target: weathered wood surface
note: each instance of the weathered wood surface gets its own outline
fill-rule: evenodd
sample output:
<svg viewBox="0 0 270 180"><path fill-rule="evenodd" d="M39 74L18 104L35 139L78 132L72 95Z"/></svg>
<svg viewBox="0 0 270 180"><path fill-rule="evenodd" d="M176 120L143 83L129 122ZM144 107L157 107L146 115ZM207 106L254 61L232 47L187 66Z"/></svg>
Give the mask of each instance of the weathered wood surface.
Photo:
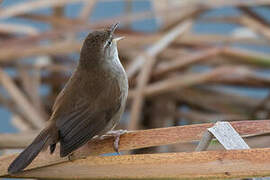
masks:
<svg viewBox="0 0 270 180"><path fill-rule="evenodd" d="M57 179L101 179L105 178L116 179L206 179L229 178L238 178L260 176L270 176L270 148L265 149L236 150L220 151L209 151L186 153L173 153L155 154L133 155L114 156L102 157L89 157L82 159L46 167L35 169L18 174L13 177Z"/></svg>
<svg viewBox="0 0 270 180"><path fill-rule="evenodd" d="M202 124L182 126L178 126L174 127L145 130L130 132L121 136L120 140L119 149L121 151L125 150L129 150L147 147L157 146L164 145L187 142L200 140L202 136L206 129L213 126L213 123L205 123L207 124ZM114 152L112 144L113 144L113 138L102 140L93 140L78 150L73 154L72 159L79 159L91 155L95 155ZM238 133L243 136L259 135L261 134L270 133L270 120L263 120L259 121L239 121L231 122L231 124ZM27 169L31 169L60 163L68 161L68 158L59 158L59 149L57 148L55 153L51 155L47 152L42 152L33 162ZM0 176L3 176L7 174L7 168L10 163L15 157L17 155L12 155L8 156L4 156L0 158Z"/></svg>
<svg viewBox="0 0 270 180"><path fill-rule="evenodd" d="M129 150L133 148L141 148L151 146L156 146L170 144L178 143L182 143L200 140L204 131L208 128L215 124L211 123L206 123L204 124L200 124L181 126L162 128L147 130L131 131L127 134L121 136L121 144L120 150ZM242 136L250 136L257 135L266 134L270 133L270 120L262 120L258 121L238 121L230 122L233 127L236 128L237 132ZM5 134L0 134L0 149L7 148L23 148L27 146L35 137L39 133L36 131L32 131L32 132L12 134L7 133ZM100 148L105 144L109 144L111 139L108 139L97 142L100 150L98 153L106 153L111 152L112 149L108 150L101 150ZM136 146L132 146L132 142L137 141L141 139L141 142L136 142ZM157 139L149 144L148 140L152 140ZM88 145L93 145L90 141ZM158 134L158 138L154 138L157 136ZM97 146L96 142L94 146ZM122 147L122 145L127 147ZM166 137L171 136L172 137Z"/></svg>
<svg viewBox="0 0 270 180"><path fill-rule="evenodd" d="M203 151L207 150L207 149L211 142L214 136L207 130L206 130L202 136L202 137L195 150L196 152Z"/></svg>
<svg viewBox="0 0 270 180"><path fill-rule="evenodd" d="M230 124L229 122L218 122L212 127L210 129L209 127L207 132L209 132L210 131L216 138L227 150L240 149L250 149L250 147L248 145L236 131ZM252 180L266 180L266 178L252 178Z"/></svg>

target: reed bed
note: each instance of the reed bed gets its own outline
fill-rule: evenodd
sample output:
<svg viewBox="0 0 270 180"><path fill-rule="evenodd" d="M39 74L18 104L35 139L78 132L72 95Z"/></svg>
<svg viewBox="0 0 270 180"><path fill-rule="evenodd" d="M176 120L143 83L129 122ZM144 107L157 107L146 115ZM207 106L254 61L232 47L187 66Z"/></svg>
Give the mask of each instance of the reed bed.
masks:
<svg viewBox="0 0 270 180"><path fill-rule="evenodd" d="M131 131L120 140L120 149L126 154L145 154L131 163L145 164L138 159L145 158L145 163L150 163L152 168L163 168L149 160L169 157L174 155L146 156L147 153L194 151L204 132L217 121L227 121L240 126L234 127L251 148L267 148L265 149L238 151L228 151L225 160L230 160L234 153L237 158L246 153L259 158L252 174L252 164L244 165L235 161L224 165L224 169L212 170L208 175L202 174L203 170L193 176L194 171L182 176L171 170L171 175L163 176L157 173L156 178L229 178L263 176L270 175L269 166L258 153L269 154L270 141L268 142L269 127L270 111L270 96L269 92L270 82L270 20L255 9L262 8L269 13L270 0L203 0L182 0L152 1L150 10L139 12L132 11L134 4L140 0L122 0L124 9L121 15L95 21L91 19L97 3L111 3L115 0L61 0L57 1L45 0L25 1L6 6L0 0L0 105L12 113L11 123L18 129L18 134L0 134L0 148L4 153L8 149L23 149L43 126L50 115L55 98L69 78L76 65L84 34L100 28L107 27L116 22L121 22L121 28L116 31L116 35L127 37L118 46L120 59L126 70L129 80L129 91L127 107L121 122L115 129L126 129ZM50 167L61 168L60 163L67 172L73 166L65 159L59 159L58 154L49 157L44 151L29 169L34 169L17 177L44 178L75 178L70 175L63 176L56 172L49 175ZM98 142L91 142L74 154L74 167L80 170L80 159L87 156L112 152L111 139ZM132 23L151 19L159 25L154 32L139 31L132 28ZM207 151L208 163L217 160L210 157L221 157L221 145L213 140L208 149L213 151ZM228 24L236 26L235 30L224 33L212 33L211 24L220 25ZM81 8L75 17L68 17L65 12L67 5L80 4ZM192 165L183 168L199 168L198 161L205 155L195 154L184 154L181 159L194 157ZM7 176L5 168L15 155L1 157L0 176ZM142 170L136 167L133 176L122 176L108 172L112 178L153 178L146 173L142 177L136 176ZM212 16L206 14L225 8L230 8L238 12L236 14ZM84 178L105 178L99 174L94 176L81 170L74 176ZM27 23L15 23L19 20L37 23L50 27L45 30ZM209 25L209 32L200 33L196 29L200 24ZM48 14L38 13L43 8L49 8L52 12ZM244 167L243 171L235 172L232 167ZM122 161L126 163L128 173L128 157ZM95 160L99 164L103 160ZM104 170L105 164L99 169ZM260 172L259 167L265 167ZM256 162L255 158L249 161Z"/></svg>

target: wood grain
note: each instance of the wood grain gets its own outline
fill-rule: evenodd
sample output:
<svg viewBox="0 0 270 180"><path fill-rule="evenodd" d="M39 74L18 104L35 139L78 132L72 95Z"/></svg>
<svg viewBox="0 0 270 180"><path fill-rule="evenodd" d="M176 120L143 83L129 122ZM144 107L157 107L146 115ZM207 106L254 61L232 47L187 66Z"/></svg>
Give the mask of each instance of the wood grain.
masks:
<svg viewBox="0 0 270 180"><path fill-rule="evenodd" d="M114 179L206 179L229 178L239 178L259 176L270 176L270 148L264 149L240 150L216 151L209 151L186 153L175 153L153 154L131 155L100 157L90 157L61 164L28 171L18 174L13 177L57 179L101 179L105 178Z"/></svg>
<svg viewBox="0 0 270 180"><path fill-rule="evenodd" d="M180 143L195 141L199 141L206 129L213 126L213 123L205 123L207 124L202 124L161 128L147 130L143 130L130 132L121 136L120 140L119 149L121 151L125 150L129 150L147 147L157 146ZM92 155L97 155L101 154L114 152L112 144L113 144L113 138L109 138L104 140L93 140L89 141L86 145L82 147L73 153L72 159L78 159L86 157ZM259 121L239 121L231 122L231 124L234 128L241 136L245 136L258 135L263 134L270 133L270 120L261 120ZM68 158L59 158L59 149L57 146L56 152L51 156L48 151L40 153L38 156L27 169L31 169L41 167L62 163L68 161ZM4 156L0 158L0 176L3 176L7 174L7 168L16 155L12 155L8 156Z"/></svg>

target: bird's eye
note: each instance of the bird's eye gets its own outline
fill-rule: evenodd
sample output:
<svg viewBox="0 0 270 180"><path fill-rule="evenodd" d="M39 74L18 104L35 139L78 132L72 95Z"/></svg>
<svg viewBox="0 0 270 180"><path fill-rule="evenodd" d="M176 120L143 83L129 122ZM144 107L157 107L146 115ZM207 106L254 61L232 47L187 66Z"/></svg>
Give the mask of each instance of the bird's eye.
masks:
<svg viewBox="0 0 270 180"><path fill-rule="evenodd" d="M111 46L112 42L110 39L107 44L109 46Z"/></svg>

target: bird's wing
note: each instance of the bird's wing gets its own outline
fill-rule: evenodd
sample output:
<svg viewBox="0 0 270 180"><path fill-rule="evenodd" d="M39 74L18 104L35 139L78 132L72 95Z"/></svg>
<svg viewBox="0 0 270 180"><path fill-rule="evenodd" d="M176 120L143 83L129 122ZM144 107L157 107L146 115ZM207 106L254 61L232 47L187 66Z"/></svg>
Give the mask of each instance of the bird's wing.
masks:
<svg viewBox="0 0 270 180"><path fill-rule="evenodd" d="M65 117L61 120L60 133L60 137L61 151L60 153L62 157L67 155L84 144L88 141L94 136L98 134L104 129L111 119L114 113L118 110L119 106L117 107L113 107L95 112L93 112L85 105L84 107L76 112L71 113L70 116ZM64 123L62 122L65 121Z"/></svg>
<svg viewBox="0 0 270 180"><path fill-rule="evenodd" d="M54 107L54 117L56 120L56 125L59 130L60 134L60 139L61 149L60 153L61 157L68 155L70 153L84 144L94 136L98 134L103 130L109 122L113 116L119 109L121 105L121 94L119 86L116 80L111 79L111 80L100 86L104 87L94 87L99 89L94 91L90 89L87 95L77 94L81 92L85 93L85 91L81 91L75 88L70 88L69 84L64 90L58 97Z"/></svg>

